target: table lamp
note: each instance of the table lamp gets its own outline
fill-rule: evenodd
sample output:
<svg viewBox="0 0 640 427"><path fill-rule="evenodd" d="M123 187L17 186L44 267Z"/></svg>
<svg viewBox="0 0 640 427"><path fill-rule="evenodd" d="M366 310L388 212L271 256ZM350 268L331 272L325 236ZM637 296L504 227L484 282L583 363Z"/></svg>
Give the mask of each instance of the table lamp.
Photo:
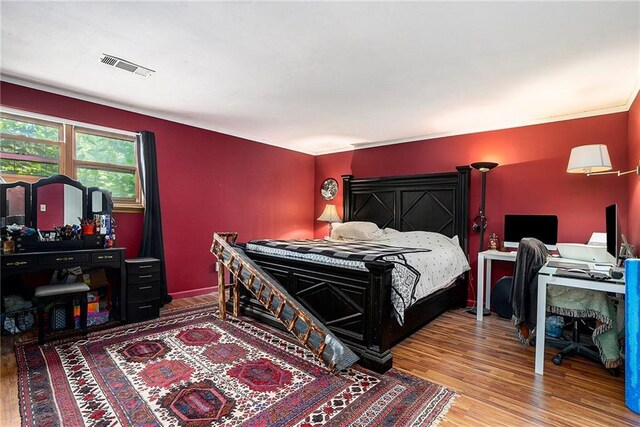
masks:
<svg viewBox="0 0 640 427"><path fill-rule="evenodd" d="M321 216L316 219L322 221L328 222L329 232L329 237L331 236L332 230L332 222L341 222L341 218L338 215L336 208L336 206L331 204L327 204Z"/></svg>

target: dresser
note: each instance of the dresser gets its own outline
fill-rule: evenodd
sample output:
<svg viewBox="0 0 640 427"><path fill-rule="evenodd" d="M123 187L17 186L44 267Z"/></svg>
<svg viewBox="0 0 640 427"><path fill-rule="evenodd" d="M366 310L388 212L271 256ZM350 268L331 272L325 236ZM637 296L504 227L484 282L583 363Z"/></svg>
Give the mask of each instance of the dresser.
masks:
<svg viewBox="0 0 640 427"><path fill-rule="evenodd" d="M160 260L153 258L136 258L125 260L127 281L126 294L126 318L128 322L136 322L156 318L159 316L159 310L161 305L160 270Z"/></svg>

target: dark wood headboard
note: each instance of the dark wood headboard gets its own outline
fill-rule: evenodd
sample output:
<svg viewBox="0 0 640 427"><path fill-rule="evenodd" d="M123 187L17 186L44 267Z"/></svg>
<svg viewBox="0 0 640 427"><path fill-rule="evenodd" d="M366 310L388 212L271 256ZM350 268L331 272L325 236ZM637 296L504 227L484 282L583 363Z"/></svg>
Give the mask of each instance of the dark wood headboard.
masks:
<svg viewBox="0 0 640 427"><path fill-rule="evenodd" d="M344 221L367 221L376 223L380 228L390 227L402 231L429 231L441 233L450 237L457 235L464 251L468 254L468 205L470 174L470 166L457 166L457 172L391 177L354 179L353 175L343 175L343 207Z"/></svg>

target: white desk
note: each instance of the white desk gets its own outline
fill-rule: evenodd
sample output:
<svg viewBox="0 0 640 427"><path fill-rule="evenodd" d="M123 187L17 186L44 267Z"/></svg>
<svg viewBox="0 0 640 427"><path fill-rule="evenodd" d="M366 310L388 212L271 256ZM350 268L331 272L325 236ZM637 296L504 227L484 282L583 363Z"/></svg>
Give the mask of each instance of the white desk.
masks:
<svg viewBox="0 0 640 427"><path fill-rule="evenodd" d="M482 321L483 319L482 300L485 299L485 307L490 310L491 292L491 284L492 262L494 260L506 261L515 263L516 257L516 251L508 252L503 252L495 250L486 250L478 254L477 292L477 300L476 304L477 308L477 321Z"/></svg>
<svg viewBox="0 0 640 427"><path fill-rule="evenodd" d="M611 292L621 294L625 294L625 284L623 279L616 280L612 279L605 281L601 281L555 276L556 269L545 265L540 271L538 275L538 292L536 325L535 374L544 375L544 360L546 307L547 285L551 284L570 287ZM590 269L594 267L592 263L586 263L582 261L572 261L589 265ZM571 260L562 259L562 261L571 261Z"/></svg>

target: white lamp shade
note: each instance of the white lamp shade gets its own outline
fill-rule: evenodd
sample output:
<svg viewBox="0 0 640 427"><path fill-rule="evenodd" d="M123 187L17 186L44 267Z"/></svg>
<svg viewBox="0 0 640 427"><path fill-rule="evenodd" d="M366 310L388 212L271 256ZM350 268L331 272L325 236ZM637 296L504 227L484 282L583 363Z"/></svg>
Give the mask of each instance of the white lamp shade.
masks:
<svg viewBox="0 0 640 427"><path fill-rule="evenodd" d="M341 222L341 220L339 216L338 215L335 205L327 204L323 212L320 217L316 218L320 221L333 222Z"/></svg>
<svg viewBox="0 0 640 427"><path fill-rule="evenodd" d="M585 145L572 148L567 168L567 172L572 173L586 173L601 172L611 170L612 168L611 162L608 151L607 146L603 144L594 144L590 145Z"/></svg>

